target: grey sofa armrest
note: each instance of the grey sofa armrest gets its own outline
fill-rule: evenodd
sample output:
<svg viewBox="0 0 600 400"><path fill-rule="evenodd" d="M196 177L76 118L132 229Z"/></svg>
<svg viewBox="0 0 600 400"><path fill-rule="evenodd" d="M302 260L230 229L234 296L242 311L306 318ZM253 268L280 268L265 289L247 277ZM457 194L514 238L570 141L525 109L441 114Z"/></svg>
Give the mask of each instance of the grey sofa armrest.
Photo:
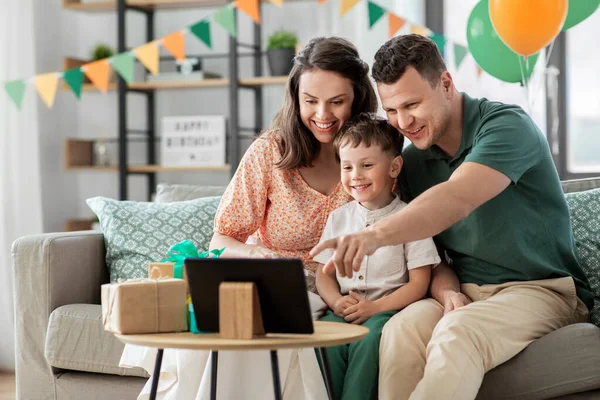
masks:
<svg viewBox="0 0 600 400"><path fill-rule="evenodd" d="M54 399L54 382L51 368L44 357L44 348L49 317L53 310L63 305L81 303L100 304L100 285L108 281L108 273L105 263L105 254L104 239L102 233L91 231L56 233L26 236L18 239L13 243L11 254L14 280L16 373L17 395L19 399Z"/></svg>

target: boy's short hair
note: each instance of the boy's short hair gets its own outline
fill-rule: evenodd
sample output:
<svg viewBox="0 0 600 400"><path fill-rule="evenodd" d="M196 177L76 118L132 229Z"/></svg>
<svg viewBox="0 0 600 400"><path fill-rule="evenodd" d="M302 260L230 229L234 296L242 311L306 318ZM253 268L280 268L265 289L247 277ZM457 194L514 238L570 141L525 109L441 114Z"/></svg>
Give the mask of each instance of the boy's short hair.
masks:
<svg viewBox="0 0 600 400"><path fill-rule="evenodd" d="M368 147L372 145L379 145L383 151L388 153L394 157L400 156L403 148L404 140L404 136L399 133L386 119L373 113L361 113L352 119L346 122L334 140L334 146L337 160L340 162L339 153L340 147L350 144L353 148L363 144Z"/></svg>

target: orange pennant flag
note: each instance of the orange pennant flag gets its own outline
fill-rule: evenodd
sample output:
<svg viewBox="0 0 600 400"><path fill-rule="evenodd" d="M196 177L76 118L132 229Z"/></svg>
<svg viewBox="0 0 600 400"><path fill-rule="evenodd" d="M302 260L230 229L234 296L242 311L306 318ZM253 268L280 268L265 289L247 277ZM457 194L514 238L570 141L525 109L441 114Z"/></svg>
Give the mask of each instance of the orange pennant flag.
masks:
<svg viewBox="0 0 600 400"><path fill-rule="evenodd" d="M44 101L48 108L51 108L54 102L57 90L58 84L58 74L54 73L48 73L46 74L39 75L34 78L34 85L40 97Z"/></svg>
<svg viewBox="0 0 600 400"><path fill-rule="evenodd" d="M260 17L259 4L260 0L238 0L234 3L236 7L245 13L254 20L256 24L260 23Z"/></svg>
<svg viewBox="0 0 600 400"><path fill-rule="evenodd" d="M270 2L280 7L282 7L283 4L283 0L270 0ZM318 0L320 1L322 0Z"/></svg>
<svg viewBox="0 0 600 400"><path fill-rule="evenodd" d="M406 22L405 20L390 12L388 13L389 31L389 38L391 38L404 26Z"/></svg>
<svg viewBox="0 0 600 400"><path fill-rule="evenodd" d="M327 1L325 0L318 0L318 3L321 4L325 3Z"/></svg>
<svg viewBox="0 0 600 400"><path fill-rule="evenodd" d="M412 24L411 27L411 33L420 35L428 37L431 33L431 31L426 27Z"/></svg>
<svg viewBox="0 0 600 400"><path fill-rule="evenodd" d="M159 52L157 44L154 42L150 42L134 49L133 52L138 60L154 75L157 75L159 71Z"/></svg>
<svg viewBox="0 0 600 400"><path fill-rule="evenodd" d="M180 31L178 31L173 33L162 38L162 44L176 59L181 60L185 60L185 41L183 33Z"/></svg>
<svg viewBox="0 0 600 400"><path fill-rule="evenodd" d="M349 11L357 4L358 4L359 0L342 0L341 3L341 16L343 16Z"/></svg>
<svg viewBox="0 0 600 400"><path fill-rule="evenodd" d="M84 73L101 92L106 93L108 89L110 74L110 67L106 59L102 59L97 61L84 65Z"/></svg>

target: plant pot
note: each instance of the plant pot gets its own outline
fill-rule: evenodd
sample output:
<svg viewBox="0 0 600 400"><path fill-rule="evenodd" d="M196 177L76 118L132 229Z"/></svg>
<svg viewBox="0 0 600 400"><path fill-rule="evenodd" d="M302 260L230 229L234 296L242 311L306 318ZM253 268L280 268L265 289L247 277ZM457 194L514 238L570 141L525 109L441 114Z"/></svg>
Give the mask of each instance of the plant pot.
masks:
<svg viewBox="0 0 600 400"><path fill-rule="evenodd" d="M270 71L272 76L287 76L290 72L292 68L293 64L293 60L295 55L295 49L268 49L267 52L267 58Z"/></svg>

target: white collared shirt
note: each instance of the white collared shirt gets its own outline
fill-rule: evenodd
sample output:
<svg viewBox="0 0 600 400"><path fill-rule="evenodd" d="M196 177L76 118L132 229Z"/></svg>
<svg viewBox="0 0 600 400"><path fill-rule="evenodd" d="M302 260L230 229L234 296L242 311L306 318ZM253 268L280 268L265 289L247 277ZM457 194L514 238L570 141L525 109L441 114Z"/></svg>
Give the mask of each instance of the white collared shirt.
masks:
<svg viewBox="0 0 600 400"><path fill-rule="evenodd" d="M336 272L341 294L346 295L351 290L370 300L375 300L389 294L408 282L409 278L408 270L430 265L435 266L441 262L435 245L432 238L408 243L404 245L387 246L378 249L373 255L365 257L358 272L353 273L352 278L342 277ZM320 241L324 241L339 236L358 232L380 220L404 208L407 204L396 197L388 206L375 210L369 210L355 201L348 203L332 212L329 216ZM333 250L327 249L316 256L314 260L322 264L326 263L333 254Z"/></svg>

